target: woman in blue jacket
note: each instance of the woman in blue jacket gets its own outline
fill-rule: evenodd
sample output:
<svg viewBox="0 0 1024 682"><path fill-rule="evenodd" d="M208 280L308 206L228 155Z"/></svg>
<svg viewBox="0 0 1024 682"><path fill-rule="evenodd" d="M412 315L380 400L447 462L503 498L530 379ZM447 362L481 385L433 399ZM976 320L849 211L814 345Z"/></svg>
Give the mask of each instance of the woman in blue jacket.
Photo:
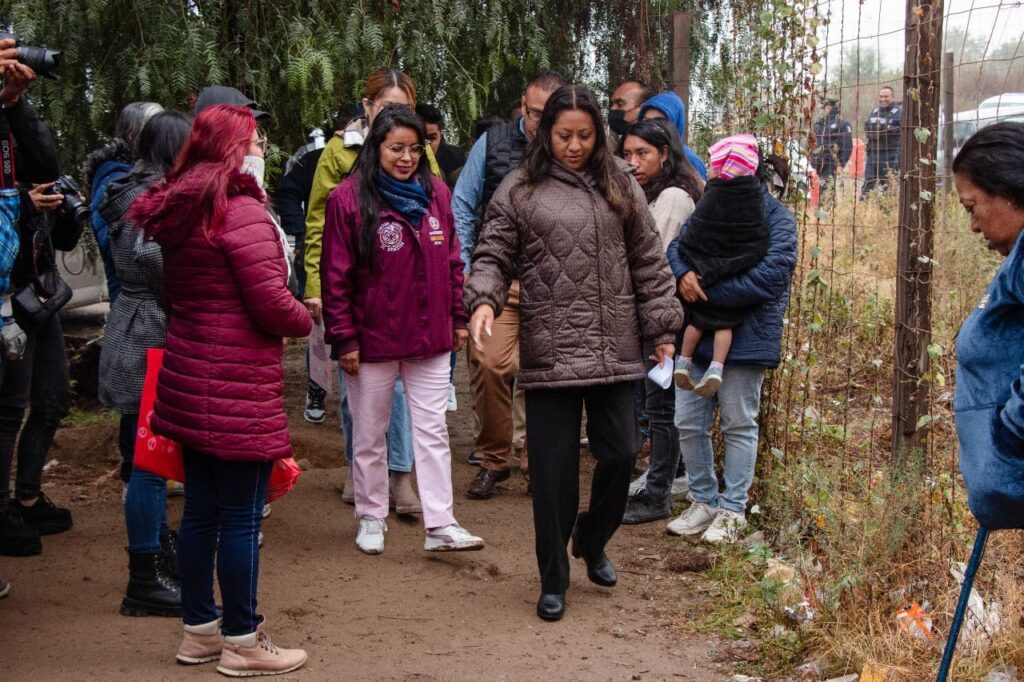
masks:
<svg viewBox="0 0 1024 682"><path fill-rule="evenodd" d="M776 367L780 360L783 316L788 302L791 279L796 264L797 246L795 217L769 190L762 181L762 199L769 232L769 247L761 261L752 268L703 288L696 274L678 251L678 243L689 226L689 220L668 248L667 255L681 295L688 303L703 300L716 307L739 308L749 310L734 332L733 342L726 360L722 387L716 395L705 398L691 391L676 390L675 422L680 436L680 447L688 475L693 505L668 524L668 531L675 535L697 536L709 543L735 542L746 523L745 513L749 489L753 480L759 435L758 417L762 382L767 369ZM724 466L725 491L720 493L710 432L716 405L720 410L725 447ZM712 335L705 335L693 356L694 378L699 379L708 368L712 357ZM767 173L762 165L761 178Z"/></svg>
<svg viewBox="0 0 1024 682"><path fill-rule="evenodd" d="M970 509L984 529L1024 528L1024 341L1024 249L1020 235L1024 229L1024 123L1000 123L982 129L964 144L952 165L960 201L971 217L971 229L985 237L988 247L1006 257L981 299L967 318L958 335L956 350L958 360L954 409L960 449L960 465L967 489Z"/></svg>

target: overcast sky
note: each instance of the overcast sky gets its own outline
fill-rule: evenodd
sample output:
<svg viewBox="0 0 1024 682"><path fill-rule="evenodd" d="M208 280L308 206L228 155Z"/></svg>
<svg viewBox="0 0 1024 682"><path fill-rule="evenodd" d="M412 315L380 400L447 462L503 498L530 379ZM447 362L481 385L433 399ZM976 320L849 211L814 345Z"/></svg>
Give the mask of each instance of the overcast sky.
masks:
<svg viewBox="0 0 1024 682"><path fill-rule="evenodd" d="M853 44L859 34L867 45L877 45L885 65L900 65L903 61L903 31L905 19L905 3L897 0L831 0L831 23L822 30L822 39L833 48L829 56L830 63L838 59L837 45L842 44ZM966 28L972 36L978 36L989 42L992 49L1009 41L1018 42L1024 32L1024 2L1003 0L946 0L945 7L946 16L945 28L959 27Z"/></svg>

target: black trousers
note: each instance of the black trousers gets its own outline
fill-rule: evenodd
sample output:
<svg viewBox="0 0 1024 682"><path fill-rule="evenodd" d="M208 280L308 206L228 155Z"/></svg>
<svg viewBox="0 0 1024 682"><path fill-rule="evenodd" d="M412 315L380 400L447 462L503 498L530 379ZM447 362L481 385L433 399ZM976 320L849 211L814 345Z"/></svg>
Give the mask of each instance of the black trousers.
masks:
<svg viewBox="0 0 1024 682"><path fill-rule="evenodd" d="M70 390L67 354L61 325L58 316L54 315L45 324L37 325L18 319L27 336L25 352L22 360L7 362L0 390L0 507L6 506L10 500L10 477L17 443L17 471L15 493L19 500L35 498L41 490L42 469L60 422L70 411ZM30 408L28 419L24 420L25 408Z"/></svg>
<svg viewBox="0 0 1024 682"><path fill-rule="evenodd" d="M669 389L663 389L646 377L646 413L651 425L651 450L650 463L645 484L646 494L652 501L671 507L671 488L675 478L685 472L685 468L682 464L679 437L675 424L675 387L671 384ZM643 345L645 367L649 370L657 364L648 358L654 354L654 344L646 340Z"/></svg>
<svg viewBox="0 0 1024 682"><path fill-rule="evenodd" d="M570 572L567 548L574 526L578 524L584 555L595 555L601 552L622 521L635 455L641 444L634 404L635 381L625 381L612 384L566 389L527 389L525 393L527 434L534 510L535 545L543 593L563 594L569 588ZM587 412L587 432L591 450L597 462L592 481L588 510L579 514L580 431L584 405Z"/></svg>

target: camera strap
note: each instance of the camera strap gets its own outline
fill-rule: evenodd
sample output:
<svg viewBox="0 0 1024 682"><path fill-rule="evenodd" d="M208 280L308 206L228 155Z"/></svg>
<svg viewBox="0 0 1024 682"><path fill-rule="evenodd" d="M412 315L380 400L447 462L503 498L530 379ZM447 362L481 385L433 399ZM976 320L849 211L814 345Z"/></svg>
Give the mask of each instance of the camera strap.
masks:
<svg viewBox="0 0 1024 682"><path fill-rule="evenodd" d="M0 189L12 189L16 188L15 181L15 172L14 143L9 124L4 113L0 110Z"/></svg>

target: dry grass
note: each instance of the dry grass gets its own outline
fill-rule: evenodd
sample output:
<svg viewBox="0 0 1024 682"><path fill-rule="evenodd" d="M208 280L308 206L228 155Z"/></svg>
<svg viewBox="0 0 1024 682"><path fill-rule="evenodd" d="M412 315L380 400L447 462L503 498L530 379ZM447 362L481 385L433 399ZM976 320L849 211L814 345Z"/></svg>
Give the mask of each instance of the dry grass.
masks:
<svg viewBox="0 0 1024 682"><path fill-rule="evenodd" d="M931 398L927 445L892 462L890 449L897 227L895 199L882 196L860 203L843 187L833 211L806 211L801 219L801 253L788 320L783 366L769 378L762 416L764 449L752 495L762 512L757 523L768 535L769 546L729 550L712 573L720 580L721 613L710 615L705 624L730 622L721 614L735 614L738 607L757 613L762 621L787 624L795 636L763 637L756 671L772 678L784 676L803 660L816 660L823 678L861 670L865 663L877 664L893 680L933 680L959 589L949 570L952 561L967 561L976 526L969 513L956 461L956 440L951 410L955 363L953 349L957 330L1000 263L969 230L965 215L953 197L937 196L933 292L932 370L927 377ZM979 680L999 662L1024 670L1024 640L1021 629L1024 601L1024 532L995 533L976 585L984 599L1002 606L1002 628L972 655L958 654L950 680ZM814 619L799 626L784 616L778 586L762 579L769 555L798 568L805 597L815 609ZM921 640L900 630L895 615L913 601L929 602L934 636Z"/></svg>

